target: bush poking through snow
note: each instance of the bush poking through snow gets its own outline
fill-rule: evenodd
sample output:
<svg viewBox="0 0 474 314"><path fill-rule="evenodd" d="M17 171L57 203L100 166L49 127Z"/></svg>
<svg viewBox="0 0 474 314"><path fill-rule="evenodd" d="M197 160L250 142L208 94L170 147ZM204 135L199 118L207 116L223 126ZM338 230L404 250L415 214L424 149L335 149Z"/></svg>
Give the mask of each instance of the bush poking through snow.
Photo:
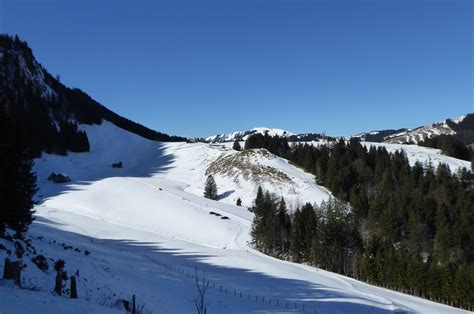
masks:
<svg viewBox="0 0 474 314"><path fill-rule="evenodd" d="M206 312L206 297L207 291L209 287L209 281L206 280L205 274L204 270L202 273L202 277L200 279L198 274L197 267L196 266L195 271L195 283L197 291L197 294L194 300L194 303L198 314L205 314Z"/></svg>
<svg viewBox="0 0 474 314"><path fill-rule="evenodd" d="M46 272L49 268L49 266L46 259L43 255L38 255L32 259L32 261L41 271Z"/></svg>
<svg viewBox="0 0 474 314"><path fill-rule="evenodd" d="M149 314L153 313L150 310L146 309L145 304L138 304L136 300L136 296L134 294L131 301L125 300L121 300L127 313L136 314Z"/></svg>
<svg viewBox="0 0 474 314"><path fill-rule="evenodd" d="M242 149L240 144L238 140L236 140L233 145L233 149L237 151L241 151Z"/></svg>

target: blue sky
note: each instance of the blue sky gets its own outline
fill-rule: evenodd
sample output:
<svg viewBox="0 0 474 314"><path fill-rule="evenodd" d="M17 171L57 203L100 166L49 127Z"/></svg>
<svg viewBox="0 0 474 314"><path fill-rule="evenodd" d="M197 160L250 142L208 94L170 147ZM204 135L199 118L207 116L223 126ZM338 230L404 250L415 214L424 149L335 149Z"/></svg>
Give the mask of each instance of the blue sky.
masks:
<svg viewBox="0 0 474 314"><path fill-rule="evenodd" d="M54 75L58 74L66 85L81 88L97 100L118 113L159 131L187 136L203 136L261 126L282 128L294 132L325 132L332 135L347 135L369 130L417 126L474 111L473 96L473 6L471 0L348 0L318 1L220 0L194 1L96 0L0 0L0 32L18 35L29 43L39 61Z"/></svg>

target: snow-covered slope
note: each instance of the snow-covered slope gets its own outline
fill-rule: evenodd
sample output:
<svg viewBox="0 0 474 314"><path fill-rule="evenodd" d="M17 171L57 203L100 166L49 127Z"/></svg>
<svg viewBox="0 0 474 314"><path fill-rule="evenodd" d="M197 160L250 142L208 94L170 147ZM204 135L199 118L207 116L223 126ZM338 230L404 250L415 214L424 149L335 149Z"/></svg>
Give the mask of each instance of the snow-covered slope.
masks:
<svg viewBox="0 0 474 314"><path fill-rule="evenodd" d="M203 144L170 143L166 144L148 141L119 129L108 122L99 126L85 126L91 140L92 153L72 154L66 157L44 155L36 164L40 187L38 194L37 219L30 228L29 235L36 250L49 258L65 260L68 274L77 273L79 300L73 301L50 294L54 281L54 271L41 272L25 257L28 266L24 273L24 287L39 291L20 290L0 285L0 312L30 313L36 303L35 313L63 312L66 307L68 313L123 312L119 299L128 299L135 294L139 303L155 313L195 313L192 301L196 294L193 276L195 269L211 283L206 305L208 313L291 313L298 312L323 313L463 313L463 311L418 298L379 288L312 267L281 261L264 255L254 250L249 244L252 214L244 208L231 205L231 196L225 196L221 202L202 198L202 185L207 170L213 172L223 193L234 188L236 193L254 193L256 174L249 172L248 177L233 168L243 167L243 173L255 165L264 165L282 173L295 182L297 188L308 187L307 195L322 193L319 197L325 197L324 190L303 181L307 178L302 171L266 152L257 150L250 153L233 152L226 147ZM73 179L69 184L57 185L45 180L51 171L66 172ZM124 169L112 169L111 162L124 162ZM210 213L211 211L230 218L226 220ZM6 251L0 250L0 264ZM121 138L120 144L113 140L117 137Z"/></svg>
<svg viewBox="0 0 474 314"><path fill-rule="evenodd" d="M234 132L215 135L207 137L206 141L213 143L221 143L246 140L248 136L255 134L263 134L261 135L267 134L270 136L275 136L277 135L281 137L288 137L294 134L292 133L281 129L262 127L258 127L247 131L238 131Z"/></svg>
<svg viewBox="0 0 474 314"><path fill-rule="evenodd" d="M187 186L184 191L198 195L202 195L205 181L209 174L213 175L217 183L219 198L223 203L236 204L237 198L241 198L243 206L251 206L259 185L278 197L283 196L291 209L304 202L319 203L323 200L328 199L330 194L325 188L316 184L313 176L292 165L286 160L274 155L263 149L258 149L238 152L233 150L227 145L216 146L201 143L193 144L166 143L165 153L173 156L173 160L168 169L157 176L182 182L186 182Z"/></svg>
<svg viewBox="0 0 474 314"><path fill-rule="evenodd" d="M384 147L388 152L393 153L397 151L404 151L408 159L411 166L412 166L418 161L424 164L431 163L433 167L437 167L441 163L447 164L452 172L456 172L463 168L471 169L471 162L444 155L441 150L410 144L393 144L389 143L367 142L362 142L360 143L368 149L372 146L377 147ZM316 146L327 144L328 143L316 142L310 142L309 144Z"/></svg>
<svg viewBox="0 0 474 314"><path fill-rule="evenodd" d="M457 132L449 125L448 120L455 124L461 123L466 117L466 114L455 119L449 119L435 123L413 129L409 129L405 131L387 136L384 142L388 143L397 144L413 143L416 144L426 139L441 135L453 135Z"/></svg>
<svg viewBox="0 0 474 314"><path fill-rule="evenodd" d="M367 147L367 148L371 146L380 147L385 147L387 151L393 153L397 151L403 150L406 154L411 166L413 166L417 160L423 163L427 163L431 162L434 167L436 167L441 163L447 164L450 167L451 171L456 172L460 169L464 168L471 169L471 162L463 160L444 155L441 150L414 145L402 144L378 143L364 142L361 144Z"/></svg>

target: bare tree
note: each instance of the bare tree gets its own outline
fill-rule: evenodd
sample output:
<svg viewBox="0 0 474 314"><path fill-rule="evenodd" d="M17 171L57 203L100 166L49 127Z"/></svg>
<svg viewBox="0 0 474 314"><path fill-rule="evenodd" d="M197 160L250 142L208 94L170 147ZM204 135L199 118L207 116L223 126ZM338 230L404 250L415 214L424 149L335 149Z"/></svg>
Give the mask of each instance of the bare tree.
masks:
<svg viewBox="0 0 474 314"><path fill-rule="evenodd" d="M206 272L202 271L202 276L203 277L199 278L197 269L197 265L195 268L195 283L197 290L197 294L194 300L194 302L198 314L205 314L206 312L206 299L205 301L207 291L209 287L209 281L206 280L205 273Z"/></svg>

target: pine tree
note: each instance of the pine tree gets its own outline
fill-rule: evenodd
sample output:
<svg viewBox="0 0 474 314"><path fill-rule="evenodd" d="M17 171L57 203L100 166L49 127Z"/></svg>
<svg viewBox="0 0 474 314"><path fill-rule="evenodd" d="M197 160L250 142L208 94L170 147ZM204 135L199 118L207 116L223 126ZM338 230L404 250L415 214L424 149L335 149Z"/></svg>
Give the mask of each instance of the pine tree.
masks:
<svg viewBox="0 0 474 314"><path fill-rule="evenodd" d="M241 146L238 140L236 140L233 144L233 150L240 151L242 150Z"/></svg>
<svg viewBox="0 0 474 314"><path fill-rule="evenodd" d="M209 175L207 178L204 189L204 197L213 200L217 200L218 192L216 183L212 175Z"/></svg>
<svg viewBox="0 0 474 314"><path fill-rule="evenodd" d="M277 248L283 253L288 252L289 248L291 229L291 221L287 211L286 204L283 197L282 197L278 205L277 214Z"/></svg>
<svg viewBox="0 0 474 314"><path fill-rule="evenodd" d="M304 245L304 230L303 232L304 224L303 218L302 216L301 211L298 207L294 213L293 221L291 225L292 226L291 233L291 254L294 262L298 263L302 261L303 257Z"/></svg>
<svg viewBox="0 0 474 314"><path fill-rule="evenodd" d="M33 220L33 213L32 209L34 205L33 197L36 192L36 175L32 172L33 162L27 150L23 144L22 137L15 125L11 120L5 119L4 122L9 126L6 135L6 141L0 144L1 148L0 189L0 200L2 204L0 211L0 233L6 225L16 231L19 237L26 231L28 226Z"/></svg>
<svg viewBox="0 0 474 314"><path fill-rule="evenodd" d="M263 227L264 219L264 198L263 189L259 186L257 193L256 199L255 199L253 208L252 209L254 216L252 226L251 234L253 241L256 245L257 249L258 248L262 247L263 233L264 225Z"/></svg>
<svg viewBox="0 0 474 314"><path fill-rule="evenodd" d="M20 147L16 147L14 154L14 158L10 164L13 168L11 173L12 183L14 190L11 196L11 203L9 203L11 214L8 224L20 235L27 231L28 226L33 220L32 216L34 212L32 209L34 205L33 196L37 192L36 183L36 175L32 172L33 162L31 158L29 158L26 150L22 150Z"/></svg>
<svg viewBox="0 0 474 314"><path fill-rule="evenodd" d="M242 201L240 197L236 200L236 206L242 206Z"/></svg>

